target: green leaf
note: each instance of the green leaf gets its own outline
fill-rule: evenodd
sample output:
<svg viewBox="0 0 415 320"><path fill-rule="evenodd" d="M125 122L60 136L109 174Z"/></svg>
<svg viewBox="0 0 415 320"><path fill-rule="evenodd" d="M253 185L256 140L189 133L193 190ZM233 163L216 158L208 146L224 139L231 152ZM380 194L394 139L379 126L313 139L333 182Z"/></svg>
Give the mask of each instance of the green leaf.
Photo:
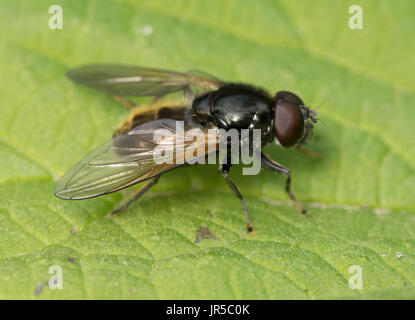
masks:
<svg viewBox="0 0 415 320"><path fill-rule="evenodd" d="M184 298L242 299L415 298L415 173L415 78L413 1L240 1L114 1L52 1L63 8L63 31L48 28L50 1L1 1L0 85L0 298L46 299ZM307 149L324 154L322 158L311 158L292 150L282 150L271 144L265 151L293 172L293 192L313 214L303 218L289 202L284 190L284 178L265 171L256 176L242 176L240 168L233 169L231 176L245 197L257 234L246 234L242 209L213 165L174 170L165 175L151 192L114 220L105 215L131 196L132 190L84 201L62 201L54 197L53 189L58 177L96 146L109 139L117 125L128 116L128 111L105 95L72 83L63 76L68 69L82 64L100 62L125 63L184 71L190 69L204 70L226 80L253 83L272 91L285 89L299 93L311 107L326 101L318 111L321 120ZM348 9L353 3L363 7L363 30L350 30ZM47 286L52 265L62 267L63 289L53 290ZM350 271L352 266L361 266L363 289L352 290L348 285L356 274ZM195 243L200 227L208 227L214 237Z"/></svg>

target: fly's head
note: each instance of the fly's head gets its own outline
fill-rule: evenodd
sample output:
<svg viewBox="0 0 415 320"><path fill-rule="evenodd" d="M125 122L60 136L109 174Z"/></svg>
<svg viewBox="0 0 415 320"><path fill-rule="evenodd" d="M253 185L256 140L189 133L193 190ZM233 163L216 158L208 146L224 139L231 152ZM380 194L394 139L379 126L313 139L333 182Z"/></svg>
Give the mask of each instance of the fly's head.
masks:
<svg viewBox="0 0 415 320"><path fill-rule="evenodd" d="M303 101L294 93L286 91L278 91L273 99L275 112L274 119L275 141L285 147L290 147L297 146L308 143L313 133L313 124L317 122L316 111L304 105Z"/></svg>

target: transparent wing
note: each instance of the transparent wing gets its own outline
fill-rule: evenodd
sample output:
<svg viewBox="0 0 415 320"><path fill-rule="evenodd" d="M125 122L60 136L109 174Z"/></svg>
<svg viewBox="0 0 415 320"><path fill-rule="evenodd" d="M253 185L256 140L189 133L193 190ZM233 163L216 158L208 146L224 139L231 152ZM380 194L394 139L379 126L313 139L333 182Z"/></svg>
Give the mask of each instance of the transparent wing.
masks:
<svg viewBox="0 0 415 320"><path fill-rule="evenodd" d="M127 132L98 147L72 168L59 180L55 188L55 196L64 199L85 199L117 191L165 172L184 165L184 158L187 148L195 148L195 143L185 140L182 129L176 127L176 121L171 119L161 119L142 124ZM162 146L166 149L170 147L175 150L177 145L182 145L184 149L184 154L175 154L173 163L165 163L155 147ZM210 150L208 144L216 145L217 141L215 137L208 137L215 134L201 127L198 132L205 139L195 139L203 144L204 150ZM158 140L154 140L154 134L157 129L163 129L165 134L170 132L170 138L165 138Z"/></svg>
<svg viewBox="0 0 415 320"><path fill-rule="evenodd" d="M88 65L73 69L67 72L67 76L75 82L85 85L112 95L129 97L138 96L154 96L158 97L195 86L206 89L214 89L223 85L223 82L212 76L206 73L195 71L191 71L184 73L142 67L123 65L98 64L94 65Z"/></svg>

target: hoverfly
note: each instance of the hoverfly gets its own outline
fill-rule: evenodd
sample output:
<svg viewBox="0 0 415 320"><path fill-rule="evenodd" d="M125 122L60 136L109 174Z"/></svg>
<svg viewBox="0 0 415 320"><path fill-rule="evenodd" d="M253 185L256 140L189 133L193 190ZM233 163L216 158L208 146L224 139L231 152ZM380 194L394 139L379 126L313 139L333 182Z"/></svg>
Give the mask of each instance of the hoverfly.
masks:
<svg viewBox="0 0 415 320"><path fill-rule="evenodd" d="M288 91L279 91L273 97L263 90L247 84L225 82L205 73L192 71L184 73L134 66L101 64L103 65L88 65L70 70L66 75L73 81L112 95L115 99L133 110L128 120L115 131L112 140L98 147L68 171L58 182L55 189L55 195L62 199L85 199L99 196L114 192L144 181L148 181L125 205L109 214L113 216L125 209L154 185L163 173L178 167L185 166L177 161L172 164L156 164L153 155L157 144L153 139L153 133L158 129L167 129L173 134L177 134L173 121L184 121L186 128L199 127L203 135L209 135L208 130L212 128L231 129L260 129L262 146L274 141L283 147L298 147L308 142L312 134L313 124L317 121L316 112L305 105L298 95ZM308 214L296 200L291 190L291 179L290 170L261 153L261 164L268 168L287 177L285 187L287 193L298 210L303 214ZM231 163L226 161L218 167L220 172L233 192L241 202L248 233L253 231L243 197L229 177ZM154 97L155 101L146 108L135 108L135 104L128 97ZM172 93L179 93L182 98L177 102L165 102L158 100ZM210 138L202 141L216 141Z"/></svg>

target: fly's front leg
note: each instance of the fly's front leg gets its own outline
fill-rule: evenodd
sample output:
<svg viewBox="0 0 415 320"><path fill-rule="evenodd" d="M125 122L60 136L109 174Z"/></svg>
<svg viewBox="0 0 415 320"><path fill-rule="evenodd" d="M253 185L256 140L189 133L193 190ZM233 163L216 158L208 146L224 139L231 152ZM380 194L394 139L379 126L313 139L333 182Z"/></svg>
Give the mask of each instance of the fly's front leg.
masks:
<svg viewBox="0 0 415 320"><path fill-rule="evenodd" d="M285 188L285 190L293 202L297 209L301 214L306 215L310 213L302 207L294 195L291 190L291 177L290 170L273 160L267 157L265 154L261 153L261 161L264 166L276 172L281 173L287 176Z"/></svg>
<svg viewBox="0 0 415 320"><path fill-rule="evenodd" d="M219 168L219 170L227 182L233 193L237 196L241 203L244 212L245 220L247 228L247 233L251 233L255 232L250 222L248 213L246 205L244 200L241 194L229 177L229 172L231 165L229 164L221 164Z"/></svg>
<svg viewBox="0 0 415 320"><path fill-rule="evenodd" d="M160 175L158 175L150 181L146 183L143 187L136 192L133 197L122 206L119 208L110 212L108 216L111 218L113 218L118 215L122 212L126 210L132 203L138 199L154 185L156 184L160 177Z"/></svg>
<svg viewBox="0 0 415 320"><path fill-rule="evenodd" d="M298 151L304 154L313 158L318 158L322 157L322 154L315 152L307 150L304 149L299 146L296 147L297 151Z"/></svg>

